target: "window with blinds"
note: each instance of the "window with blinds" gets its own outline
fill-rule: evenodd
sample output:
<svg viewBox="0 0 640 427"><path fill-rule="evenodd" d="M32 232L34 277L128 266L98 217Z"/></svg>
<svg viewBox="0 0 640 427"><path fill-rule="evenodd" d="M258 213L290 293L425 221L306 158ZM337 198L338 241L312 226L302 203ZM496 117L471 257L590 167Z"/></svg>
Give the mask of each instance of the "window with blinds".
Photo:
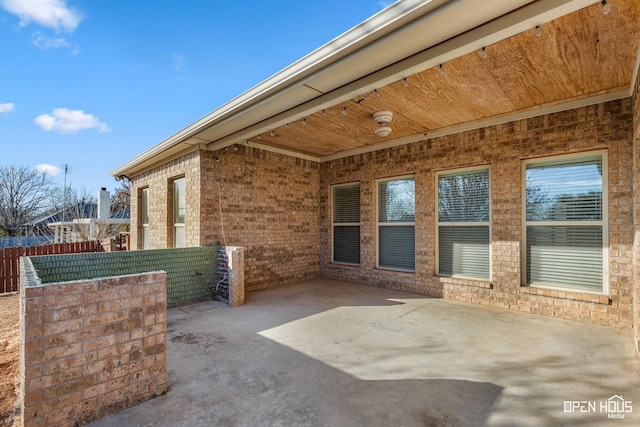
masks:
<svg viewBox="0 0 640 427"><path fill-rule="evenodd" d="M525 227L526 235L525 280L528 285L548 285L580 290L602 292L606 291L606 250L608 243L606 227L607 221L605 203L607 191L606 152L562 156L552 160L525 162Z"/></svg>
<svg viewBox="0 0 640 427"><path fill-rule="evenodd" d="M437 215L438 224L437 229L438 255L436 263L438 274L448 276L461 276L482 279L490 279L491 263L490 258L490 184L488 168L441 173L437 177L438 198Z"/></svg>
<svg viewBox="0 0 640 427"><path fill-rule="evenodd" d="M360 183L351 183L349 184L339 185L332 187L332 262L341 263L360 265Z"/></svg>
<svg viewBox="0 0 640 427"><path fill-rule="evenodd" d="M378 267L415 272L415 178L411 176L378 181L377 195L378 199Z"/></svg>

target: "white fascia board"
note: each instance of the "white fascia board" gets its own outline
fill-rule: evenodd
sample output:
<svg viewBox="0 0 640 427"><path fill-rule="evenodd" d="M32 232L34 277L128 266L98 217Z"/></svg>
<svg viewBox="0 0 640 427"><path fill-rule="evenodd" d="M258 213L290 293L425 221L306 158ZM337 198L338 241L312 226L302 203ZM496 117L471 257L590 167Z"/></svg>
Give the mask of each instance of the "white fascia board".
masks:
<svg viewBox="0 0 640 427"><path fill-rule="evenodd" d="M492 27L495 34L485 32L473 39L467 33L472 29L460 23L469 23L468 10L477 5L476 0L425 1L415 0L402 0L377 14L246 92L111 172L113 176L123 175L171 149L175 150L181 143L185 148L201 142L186 141L217 125L227 130L213 139L209 149L219 149L245 140L272 127L292 121L292 117L308 115L356 96L360 93L391 83L403 75L410 75L459 56L537 25L597 2L597 0L539 0L532 3L528 0L484 0L482 7L495 12L495 19L515 9L512 15L516 15L523 10L532 11L518 22L496 24L492 19L484 28ZM311 94L305 103L298 98L296 107L287 104L287 94L298 93L295 88L329 73L338 73L336 68L346 62L357 63L359 53L369 53L383 42L387 42L408 27L429 27L443 22L438 13L431 13L440 7L457 12L459 18L444 22L448 28L453 28L467 41L455 48L446 42L387 67L383 63L371 69L368 75L356 81L332 81L336 89L323 95ZM253 116L253 120L244 123L243 115L259 108L264 110L246 116ZM222 123L235 121L239 130L235 132ZM383 49L381 55L390 49Z"/></svg>
<svg viewBox="0 0 640 427"><path fill-rule="evenodd" d="M126 163L112 171L110 175L117 176L125 174L130 169L161 153L169 147L178 144L206 128L215 124L239 112L251 105L291 85L312 73L343 57L395 29L394 22L399 27L405 21L414 19L451 0L404 0L395 3L340 36L336 38L279 72L220 107Z"/></svg>
<svg viewBox="0 0 640 427"><path fill-rule="evenodd" d="M536 26L581 9L599 1L597 0L540 0L471 30L387 67L374 72L358 80L345 85L329 93L317 97L305 103L247 127L235 133L219 139L210 145L208 149L215 150L239 143L243 143L249 138L294 121L376 89L451 60L530 29Z"/></svg>
<svg viewBox="0 0 640 427"><path fill-rule="evenodd" d="M321 69L279 92L248 106L237 116L231 116L200 133L197 137L220 146L234 134L241 132L242 136L235 139L234 144L242 139L253 136L266 130L247 132L249 128L254 129L256 124L272 125L274 116L284 117L277 127L287 122L294 122L320 110L361 94L364 79L393 64L406 63L404 60L471 30L530 2L530 0L513 0L509 3L502 0L483 0L483 8L475 14L462 13L468 6L469 0L460 0L447 3L381 37L348 55L337 59ZM306 104L315 107L301 114L297 112ZM392 79L384 82L376 81L373 85L380 87L392 81ZM340 90L349 86L349 91ZM322 105L316 101L321 98ZM568 0L559 0L562 4Z"/></svg>

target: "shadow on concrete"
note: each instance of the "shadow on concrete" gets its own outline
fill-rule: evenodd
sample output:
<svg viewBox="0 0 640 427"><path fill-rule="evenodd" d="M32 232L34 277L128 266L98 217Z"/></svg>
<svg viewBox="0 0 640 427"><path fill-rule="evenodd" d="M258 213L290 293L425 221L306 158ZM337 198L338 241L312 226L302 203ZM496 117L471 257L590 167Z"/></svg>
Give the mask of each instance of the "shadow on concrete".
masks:
<svg viewBox="0 0 640 427"><path fill-rule="evenodd" d="M601 401L617 395L638 403L633 413L625 414L627 424L633 424L640 409L640 363L624 333L613 329L507 311L328 280L315 280L250 293L245 306L233 310L211 302L170 310L168 326L169 393L92 424L96 426L121 425L141 426L212 425L343 425L356 426L423 425L429 426L602 425L611 422L604 413L564 412L564 401Z"/></svg>

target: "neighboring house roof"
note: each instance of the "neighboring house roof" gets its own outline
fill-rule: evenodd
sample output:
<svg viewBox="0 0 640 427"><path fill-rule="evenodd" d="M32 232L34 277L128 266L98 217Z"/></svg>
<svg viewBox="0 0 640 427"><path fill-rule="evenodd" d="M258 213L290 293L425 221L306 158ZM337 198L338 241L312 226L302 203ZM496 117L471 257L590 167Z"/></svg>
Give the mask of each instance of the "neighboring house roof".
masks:
<svg viewBox="0 0 640 427"><path fill-rule="evenodd" d="M197 149L218 150L236 143L243 143L316 161L323 161L485 126L630 96L636 78L638 43L640 39L640 3L636 0L615 0L613 13L601 15L601 2L596 0L449 0L401 0L382 11L241 95L112 171L112 175L133 177L158 164ZM380 109L394 112L391 135L383 139L376 135L372 114Z"/></svg>
<svg viewBox="0 0 640 427"><path fill-rule="evenodd" d="M70 221L74 219L86 219L97 218L98 206L96 203L86 203L80 202L73 206L66 209L68 214L63 217L63 211L61 210L39 218L26 224L26 226L35 227L41 227L55 223L59 223L65 220ZM111 213L108 219L130 219L130 209L126 209L120 211Z"/></svg>
<svg viewBox="0 0 640 427"><path fill-rule="evenodd" d="M25 225L38 227L65 220L69 220L75 218L95 218L97 214L97 203L90 203L78 202L78 203L66 209L66 215L63 215L63 208L57 211L34 220Z"/></svg>
<svg viewBox="0 0 640 427"><path fill-rule="evenodd" d="M130 219L130 209L124 209L124 210L113 212L110 214L109 219Z"/></svg>

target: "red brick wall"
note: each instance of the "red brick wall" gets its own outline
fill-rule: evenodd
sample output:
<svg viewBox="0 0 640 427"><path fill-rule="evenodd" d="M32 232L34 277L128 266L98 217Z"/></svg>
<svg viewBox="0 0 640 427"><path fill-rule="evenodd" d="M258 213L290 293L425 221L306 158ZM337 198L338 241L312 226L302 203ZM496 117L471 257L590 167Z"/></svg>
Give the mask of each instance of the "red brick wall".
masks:
<svg viewBox="0 0 640 427"><path fill-rule="evenodd" d="M321 271L323 276L475 303L623 328L632 328L632 263L633 229L631 195L632 191L632 101L627 99L512 122L327 162L321 165L320 205L321 209ZM521 286L522 194L521 164L523 159L577 152L607 148L609 163L609 230L610 292L605 296ZM435 173L442 170L490 164L492 208L492 282L435 276ZM416 273L412 274L376 269L375 179L407 174L416 174ZM331 216L330 207L330 185L352 181L361 181L361 265L356 268L330 263Z"/></svg>
<svg viewBox="0 0 640 427"><path fill-rule="evenodd" d="M165 272L35 286L22 286L21 328L22 340L21 348L23 400L22 413L25 426L43 426L84 424L163 393L167 391L166 362L166 291Z"/></svg>

